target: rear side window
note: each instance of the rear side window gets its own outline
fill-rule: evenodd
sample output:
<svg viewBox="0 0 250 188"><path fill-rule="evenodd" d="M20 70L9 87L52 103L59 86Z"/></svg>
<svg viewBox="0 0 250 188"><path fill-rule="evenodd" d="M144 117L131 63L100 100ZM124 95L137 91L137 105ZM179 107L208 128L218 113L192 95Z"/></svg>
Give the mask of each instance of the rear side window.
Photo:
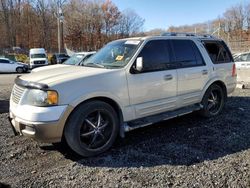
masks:
<svg viewBox="0 0 250 188"><path fill-rule="evenodd" d="M231 54L229 50L223 42L217 41L203 41L203 43L211 59L214 64L228 63L233 62L233 60Z"/></svg>
<svg viewBox="0 0 250 188"><path fill-rule="evenodd" d="M184 68L189 67L200 66L205 65L204 61L197 47L192 40L171 40L172 44L173 51L175 56L175 61L178 65L179 68Z"/></svg>
<svg viewBox="0 0 250 188"><path fill-rule="evenodd" d="M166 40L152 40L154 41L149 41L144 47L140 53L138 57L142 57L143 59L143 72L148 72L165 70L169 68L168 65L168 64L170 61L169 46L169 42Z"/></svg>
<svg viewBox="0 0 250 188"><path fill-rule="evenodd" d="M9 63L9 61L7 60L2 59L1 58L0 63Z"/></svg>

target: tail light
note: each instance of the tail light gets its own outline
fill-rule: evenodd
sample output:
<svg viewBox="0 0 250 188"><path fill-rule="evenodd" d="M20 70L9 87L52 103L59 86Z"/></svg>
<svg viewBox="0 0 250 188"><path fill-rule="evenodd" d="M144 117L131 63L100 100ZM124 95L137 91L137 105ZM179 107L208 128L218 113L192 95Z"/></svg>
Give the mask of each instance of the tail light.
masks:
<svg viewBox="0 0 250 188"><path fill-rule="evenodd" d="M232 71L232 77L236 77L237 75L236 66L237 65L233 64Z"/></svg>

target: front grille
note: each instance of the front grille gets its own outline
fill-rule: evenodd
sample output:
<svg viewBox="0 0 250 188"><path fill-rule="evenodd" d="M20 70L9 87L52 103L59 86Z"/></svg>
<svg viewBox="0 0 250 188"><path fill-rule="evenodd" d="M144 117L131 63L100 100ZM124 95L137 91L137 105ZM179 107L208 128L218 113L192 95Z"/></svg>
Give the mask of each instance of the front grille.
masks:
<svg viewBox="0 0 250 188"><path fill-rule="evenodd" d="M17 104L18 104L22 96L25 89L25 88L19 86L15 84L12 91L12 101Z"/></svg>
<svg viewBox="0 0 250 188"><path fill-rule="evenodd" d="M34 61L34 64L45 64L45 61Z"/></svg>

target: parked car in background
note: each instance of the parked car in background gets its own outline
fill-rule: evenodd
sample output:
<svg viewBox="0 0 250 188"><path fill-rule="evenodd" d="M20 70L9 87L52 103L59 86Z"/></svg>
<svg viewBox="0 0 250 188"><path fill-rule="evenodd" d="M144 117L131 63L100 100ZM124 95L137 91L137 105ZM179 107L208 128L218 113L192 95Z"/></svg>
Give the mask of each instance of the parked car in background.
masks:
<svg viewBox="0 0 250 188"><path fill-rule="evenodd" d="M53 70L58 70L58 69L66 66L66 67L70 65L70 66L74 65L81 66L85 60L86 60L94 54L97 52L93 51L91 52L80 52L76 53L73 55L71 57L61 64L57 64L49 66L44 67L40 67L32 70L32 73L46 70L50 70L55 69Z"/></svg>
<svg viewBox="0 0 250 188"><path fill-rule="evenodd" d="M13 61L7 58L0 58L0 72L16 72L20 73L27 72L28 70L28 65L20 62Z"/></svg>
<svg viewBox="0 0 250 188"><path fill-rule="evenodd" d="M58 54L60 53L57 53L53 55L51 59L51 64L60 64L67 60L69 57L67 54L62 53Z"/></svg>
<svg viewBox="0 0 250 188"><path fill-rule="evenodd" d="M82 63L94 54L96 53L96 51L92 51L90 52L80 52L76 53L73 55L67 60L62 64L71 65L82 65Z"/></svg>
<svg viewBox="0 0 250 188"><path fill-rule="evenodd" d="M244 68L250 68L250 52L244 52L246 53L241 53L234 56L234 59L236 66L237 69Z"/></svg>
<svg viewBox="0 0 250 188"><path fill-rule="evenodd" d="M30 49L29 55L30 63L30 69L36 68L37 67L44 66L48 65L48 61L46 52L44 48L34 48Z"/></svg>

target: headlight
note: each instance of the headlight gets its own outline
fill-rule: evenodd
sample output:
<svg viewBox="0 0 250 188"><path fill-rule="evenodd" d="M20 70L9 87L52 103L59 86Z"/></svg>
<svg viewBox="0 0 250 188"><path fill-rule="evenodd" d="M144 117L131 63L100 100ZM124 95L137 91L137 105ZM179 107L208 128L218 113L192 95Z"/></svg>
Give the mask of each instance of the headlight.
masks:
<svg viewBox="0 0 250 188"><path fill-rule="evenodd" d="M57 105L58 103L58 94L57 92L53 90L49 90L45 91L36 89L30 89L27 94L26 103L30 105L39 106L44 106Z"/></svg>

